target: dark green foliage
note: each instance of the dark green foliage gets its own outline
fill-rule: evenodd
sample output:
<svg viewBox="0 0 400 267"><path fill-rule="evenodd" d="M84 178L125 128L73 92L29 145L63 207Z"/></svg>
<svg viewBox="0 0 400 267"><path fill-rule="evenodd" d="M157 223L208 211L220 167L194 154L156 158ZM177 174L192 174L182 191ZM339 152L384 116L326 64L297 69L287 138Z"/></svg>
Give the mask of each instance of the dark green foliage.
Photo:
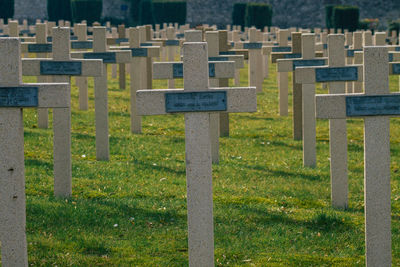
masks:
<svg viewBox="0 0 400 267"><path fill-rule="evenodd" d="M71 0L71 5L73 21L76 22L81 22L82 20L86 20L89 26L90 25L95 21L99 22L101 17L102 12L103 4L102 0Z"/></svg>
<svg viewBox="0 0 400 267"><path fill-rule="evenodd" d="M400 27L400 20L398 20L390 22L388 29L388 32L391 33L392 31L396 31L397 33L397 35L399 35Z"/></svg>
<svg viewBox="0 0 400 267"><path fill-rule="evenodd" d="M139 23L142 25L155 24L154 21L155 23L153 8L153 4L151 0L143 0L140 2L139 9Z"/></svg>
<svg viewBox="0 0 400 267"><path fill-rule="evenodd" d="M328 5L326 6L325 7L325 16L326 28L331 29L329 28L333 28L333 21L332 23L333 19L332 18L333 14L333 10L335 6L333 5Z"/></svg>
<svg viewBox="0 0 400 267"><path fill-rule="evenodd" d="M245 20L246 8L247 4L245 3L235 3L233 7L232 18L232 24L235 25L239 25L243 28L245 25Z"/></svg>
<svg viewBox="0 0 400 267"><path fill-rule="evenodd" d="M254 26L259 29L263 29L266 26L271 26L272 20L272 9L271 5L267 4L259 3L250 3L246 5L245 20L245 26L250 27Z"/></svg>
<svg viewBox="0 0 400 267"><path fill-rule="evenodd" d="M130 20L132 25L135 26L139 25L139 8L141 0L126 0L129 1L131 3L130 6Z"/></svg>
<svg viewBox="0 0 400 267"><path fill-rule="evenodd" d="M71 21L72 17L71 12L71 0L47 0L47 5L48 19L51 21L66 20Z"/></svg>
<svg viewBox="0 0 400 267"><path fill-rule="evenodd" d="M355 6L335 6L333 9L332 20L334 29L343 29L341 30L347 29L350 31L354 31L358 28L359 20L359 8Z"/></svg>
<svg viewBox="0 0 400 267"><path fill-rule="evenodd" d="M159 24L166 23L178 23L182 25L186 23L186 1L166 0L159 0L157 1L153 1L153 7L155 23Z"/></svg>
<svg viewBox="0 0 400 267"><path fill-rule="evenodd" d="M14 0L0 0L0 18L7 20L8 18L12 18L14 14Z"/></svg>

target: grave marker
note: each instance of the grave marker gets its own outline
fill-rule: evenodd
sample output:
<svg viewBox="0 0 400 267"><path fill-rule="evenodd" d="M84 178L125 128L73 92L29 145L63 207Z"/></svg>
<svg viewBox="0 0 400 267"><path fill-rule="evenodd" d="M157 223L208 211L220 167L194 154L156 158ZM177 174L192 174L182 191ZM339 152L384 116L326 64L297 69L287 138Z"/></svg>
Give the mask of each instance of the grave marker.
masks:
<svg viewBox="0 0 400 267"><path fill-rule="evenodd" d="M51 75L54 82L70 82L70 76L97 76L102 74L102 65L100 60L75 60L70 58L70 28L53 28L53 59L23 59L22 64L22 75L33 76ZM56 196L65 197L69 197L72 191L71 178L71 111L69 107L54 110L53 115L54 141L54 192Z"/></svg>
<svg viewBox="0 0 400 267"><path fill-rule="evenodd" d="M159 57L160 53L160 47L153 46L149 47L140 47L141 42L139 29L135 28L129 28L129 48L125 48L130 50L132 58L131 59L130 75L131 77L130 89L131 97L130 101L131 103L131 132L134 133L139 134L142 132L141 125L141 116L138 115L136 105L136 91L143 89L147 89L147 68L146 66L147 62L146 57Z"/></svg>
<svg viewBox="0 0 400 267"><path fill-rule="evenodd" d="M93 27L93 52L76 52L71 55L76 58L93 59L101 59L103 63L103 72L101 76L94 78L95 102L96 147L96 159L105 161L109 160L109 142L108 119L108 87L107 64L119 64L121 69L121 64L126 64L131 62L131 55L130 51L121 51L117 50L107 51L106 38L106 27Z"/></svg>
<svg viewBox="0 0 400 267"><path fill-rule="evenodd" d="M388 54L388 47L364 47L364 77L365 93L353 95L316 95L316 117L322 119L344 119L355 116L364 119L364 182L366 261L366 266L391 266L391 204L390 175L390 122L391 108L399 109L400 94L390 94L388 77L389 73ZM359 113L352 113L358 110L367 110L367 112ZM394 104L391 99L386 97L397 99ZM375 105L382 102L384 105Z"/></svg>
<svg viewBox="0 0 400 267"><path fill-rule="evenodd" d="M309 115L304 115L303 118L304 123L303 128L304 133L303 138L303 150L305 163L316 165L316 157L315 108L314 100L315 96L315 91L314 82L327 82L329 85L329 94L345 94L345 81L357 81L362 82L362 65L345 66L344 39L343 35L333 34L335 35L328 35L328 48L329 66L325 67L305 68L299 68L295 71L299 74L295 77L304 85L309 84L313 86L307 91L303 89L303 111ZM329 121L330 151L331 196L333 207L344 209L348 207L348 185L347 162L347 137L346 120L342 119L332 119Z"/></svg>
<svg viewBox="0 0 400 267"><path fill-rule="evenodd" d="M312 66L322 66L326 64L326 58L315 58L315 34L302 34L302 58L290 59L277 59L277 66L278 72L285 72L294 71L297 67ZM296 86L293 89L293 136L294 140L302 140L302 116L302 90L298 90Z"/></svg>
<svg viewBox="0 0 400 267"><path fill-rule="evenodd" d="M2 259L3 266L28 266L26 231L25 177L24 162L24 139L23 116L22 112L23 108L33 107L52 108L57 109L69 108L70 104L70 87L68 83L40 84L23 84L21 75L20 44L18 38L10 38L4 39L0 38L0 55L3 59L0 63L0 123L2 130L0 130L0 156L1 160L0 171L1 175L0 184L0 235Z"/></svg>
<svg viewBox="0 0 400 267"><path fill-rule="evenodd" d="M199 106L200 112L185 112L186 169L187 187L188 224L189 266L214 266L213 204L212 189L212 169L210 135L210 111L203 109L215 101L219 102L216 95L227 103L225 112L256 112L256 88L209 88L208 83L209 72L208 67L207 43L184 43L183 47L184 73L184 90L175 89L159 90L142 90L137 92L137 102L139 115L163 115L168 114L165 101L171 93L179 93L182 97L178 97L179 105L189 105L195 101L192 97L201 97L205 92L209 100ZM220 92L226 92L226 98L220 96ZM215 113L217 108L213 108Z"/></svg>

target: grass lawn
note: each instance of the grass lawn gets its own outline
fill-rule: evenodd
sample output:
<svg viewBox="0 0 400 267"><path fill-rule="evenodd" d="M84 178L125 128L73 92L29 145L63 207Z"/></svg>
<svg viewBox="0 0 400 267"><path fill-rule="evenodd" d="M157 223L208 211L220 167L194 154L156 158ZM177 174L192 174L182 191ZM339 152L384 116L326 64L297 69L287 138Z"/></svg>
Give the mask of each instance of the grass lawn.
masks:
<svg viewBox="0 0 400 267"><path fill-rule="evenodd" d="M109 86L110 162L97 162L95 156L95 138L93 81L90 79L90 111L78 111L78 88L72 86L72 152L73 196L69 199L58 199L53 197L52 129L38 129L35 109L24 110L27 211L27 231L29 262L31 266L188 266L187 242L184 122L182 115L144 117L142 135L130 134L129 115L129 90L121 91L118 87L118 80L110 77ZM279 117L276 67L274 63L270 68L270 77L264 81L263 92L258 95L258 113L230 114L231 137L220 139L221 163L213 166L215 243L215 265L220 266L363 266L365 261L363 185L363 120L348 120L349 168L349 209L345 211L332 209L330 205L329 150L328 121L317 121L318 166L314 169L302 167L302 143L292 139L292 117ZM391 119L392 244L393 266L400 265L400 119ZM398 91L398 77L391 77L391 91ZM155 81L152 88L166 88L167 81ZM241 83L247 86L247 66L242 70ZM25 77L25 82L33 82L35 78ZM318 93L326 92L318 85ZM182 87L182 81L177 81L177 87Z"/></svg>

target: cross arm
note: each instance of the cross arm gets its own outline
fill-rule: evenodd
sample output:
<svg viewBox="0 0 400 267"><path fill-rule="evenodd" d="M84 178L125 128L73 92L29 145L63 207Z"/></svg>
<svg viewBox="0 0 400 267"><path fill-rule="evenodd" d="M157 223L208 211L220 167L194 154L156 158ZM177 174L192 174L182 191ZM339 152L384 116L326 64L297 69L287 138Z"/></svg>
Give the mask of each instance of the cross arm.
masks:
<svg viewBox="0 0 400 267"><path fill-rule="evenodd" d="M183 62L154 62L153 65L153 79L168 79L183 78ZM233 78L235 74L235 62L231 61L209 61L209 78Z"/></svg>
<svg viewBox="0 0 400 267"><path fill-rule="evenodd" d="M360 118L368 116L387 116L396 117L400 116L400 93L393 93L381 95L367 95L363 93L359 94L339 94L317 95L315 96L316 110L316 117L320 119L344 119L349 117Z"/></svg>
<svg viewBox="0 0 400 267"><path fill-rule="evenodd" d="M295 68L305 66L321 66L326 65L328 60L327 58L309 59L297 58L299 59L281 59L277 60L277 71L280 72L291 72L295 70Z"/></svg>
<svg viewBox="0 0 400 267"><path fill-rule="evenodd" d="M301 84L312 84L318 82L339 82L350 81L363 82L363 65L352 65L354 66L336 67L321 66L309 67L299 67L295 69L295 73L296 83Z"/></svg>
<svg viewBox="0 0 400 267"><path fill-rule="evenodd" d="M99 59L103 60L103 63L130 63L131 61L131 52L126 50L112 50L114 51L106 52L98 52L100 53L92 52L73 52L71 53L71 57L77 59Z"/></svg>
<svg viewBox="0 0 400 267"><path fill-rule="evenodd" d="M271 55L271 59L272 63L277 63L277 60L280 59L300 58L301 58L301 54L297 53L285 52L272 52Z"/></svg>
<svg viewBox="0 0 400 267"><path fill-rule="evenodd" d="M11 102L12 104L9 106L24 107L56 108L66 108L70 107L70 84L66 83L37 83L33 84L23 84L19 86L13 87L0 87L0 107L5 103L9 103L4 106L8 106Z"/></svg>
<svg viewBox="0 0 400 267"><path fill-rule="evenodd" d="M51 62L58 62L51 59L22 59L22 74L25 76L58 75L74 76L97 77L101 77L102 73L103 64L101 60L93 59L95 60L90 59L86 60L73 59L69 61L62 61L57 67L57 64ZM52 72L57 74L45 73L43 71L43 63L51 64L47 70L54 71Z"/></svg>
<svg viewBox="0 0 400 267"><path fill-rule="evenodd" d="M211 88L207 91L202 92L209 92L226 91L227 104L227 108L225 112L229 113L250 112L257 112L257 106L256 87L239 87L237 88ZM139 115L163 115L168 114L166 110L165 93L183 93L187 91L180 89L153 89L151 90L140 90L136 92L137 100L137 110Z"/></svg>

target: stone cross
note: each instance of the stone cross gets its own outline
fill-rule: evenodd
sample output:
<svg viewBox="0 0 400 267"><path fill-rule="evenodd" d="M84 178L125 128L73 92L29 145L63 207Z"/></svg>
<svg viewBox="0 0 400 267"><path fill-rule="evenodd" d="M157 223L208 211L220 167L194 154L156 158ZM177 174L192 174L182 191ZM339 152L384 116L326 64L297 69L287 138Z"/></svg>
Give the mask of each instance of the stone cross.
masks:
<svg viewBox="0 0 400 267"><path fill-rule="evenodd" d="M147 87L147 62L146 58L151 57L159 57L160 53L160 47L156 46L149 46L141 47L140 44L142 40L140 38L140 33L138 28L129 28L129 47L121 48L124 49L130 50L131 54L131 64L130 71L131 81L130 86L131 100L131 132L139 135L142 131L141 115L140 117L137 113L136 106L136 94L135 92L141 89L152 89Z"/></svg>
<svg viewBox="0 0 400 267"><path fill-rule="evenodd" d="M249 63L248 72L249 82L249 86L254 86L257 88L257 92L262 92L262 86L264 77L263 75L262 52L262 43L257 41L257 30L254 28L249 29L249 43L244 43L244 49L248 49L249 53Z"/></svg>
<svg viewBox="0 0 400 267"><path fill-rule="evenodd" d="M91 41L87 41L87 25L85 24L76 24L74 25L75 29L75 33L78 39L79 40L71 42L71 49L76 49L76 51L84 51L89 49L93 49L93 42ZM86 77L80 77L78 76L74 79L76 80L76 84L79 90L79 109L82 110L88 110L89 106L88 101L89 103L88 90L88 78Z"/></svg>
<svg viewBox="0 0 400 267"><path fill-rule="evenodd" d="M21 56L19 40L16 38L0 38L0 55L2 59L0 63L0 138L1 142L0 149L0 156L1 160L0 169L1 176L0 183L0 237L2 258L1 258L3 266L28 266L27 245L25 229L26 221L25 188L24 153L24 141L23 108L41 107L46 108L62 109L70 107L70 87L68 83L38 84L22 84Z"/></svg>
<svg viewBox="0 0 400 267"><path fill-rule="evenodd" d="M255 87L245 88L209 88L209 76L207 44L202 42L196 43L183 43L183 55L184 89L150 90L142 90L137 92L137 102L139 115L164 115L177 112L185 114L186 171L187 185L188 231L189 253L189 266L214 266L214 252L212 178L212 169L210 135L210 113L221 112L255 112L257 107Z"/></svg>
<svg viewBox="0 0 400 267"><path fill-rule="evenodd" d="M109 51L107 50L106 39L106 27L93 27L93 52L76 52L71 55L76 58L93 59L101 59L103 63L103 74L99 77L94 77L95 103L96 147L96 156L97 160L105 161L109 160L109 142L108 119L108 85L107 64L119 64L121 70L121 65L127 64L131 62L131 58L130 51L115 50Z"/></svg>
<svg viewBox="0 0 400 267"><path fill-rule="evenodd" d="M217 58L209 57L209 70L210 86L217 87L227 87L230 85L222 86L218 83L220 79L234 78L235 62L231 61L210 61ZM153 65L153 79L170 79L183 78L183 62L155 62ZM220 114L224 113L217 113L215 114L210 114L211 145L212 155L212 162L217 164L219 161L219 148L220 126ZM206 33L206 39L208 43L209 53L215 52L215 47L218 43L218 40L214 37L218 37L218 32L211 31ZM212 46L214 46L214 51L212 51Z"/></svg>
<svg viewBox="0 0 400 267"><path fill-rule="evenodd" d="M22 59L22 74L28 76L52 76L53 82L70 82L70 76L99 76L102 72L102 62L99 60L75 60L70 58L70 28L53 28L53 59ZM54 141L54 192L56 196L65 197L70 197L72 190L71 161L71 109L69 108L61 108L54 110L53 115Z"/></svg>
<svg viewBox="0 0 400 267"><path fill-rule="evenodd" d="M124 90L125 88L126 90L126 70L125 65L126 64L123 63L119 64L119 81L120 89ZM118 25L118 37L121 39L126 39L126 34L125 25Z"/></svg>
<svg viewBox="0 0 400 267"><path fill-rule="evenodd" d="M284 46L279 46L271 47L271 62L276 63L278 59L301 58L301 52L302 48L301 41L301 32L293 32L292 35L292 47ZM279 112L280 116L288 116L288 72L278 72L278 79L279 101ZM301 88L301 86L295 82L295 78L292 78L293 97L297 99L298 98L297 93ZM283 31L282 35L283 41L281 38L279 43L287 44L287 40L286 36ZM293 71L293 77L295 75Z"/></svg>
<svg viewBox="0 0 400 267"><path fill-rule="evenodd" d="M21 53L36 53L36 56L40 58L47 58L48 54L52 52L52 45L47 43L47 25L43 23L37 23L36 26L36 33L35 42L27 42L21 44ZM48 127L48 110L44 108L37 108L38 116L38 128L47 129ZM49 81L49 77L41 76L37 76L37 83L44 83Z"/></svg>
<svg viewBox="0 0 400 267"><path fill-rule="evenodd" d="M340 34L332 34L328 36L328 57L329 65L322 67L305 67L296 69L296 78L299 83L303 84L303 155L304 166L316 166L316 160L315 105L314 101L315 95L315 88L314 84L317 82L325 82L329 84L329 94L346 94L345 85L345 81L363 81L362 72L362 65L346 66L345 62L344 43L344 36ZM331 185L331 191L332 207L344 209L348 207L348 184L347 161L347 132L345 119L331 119L329 127L330 143L330 163Z"/></svg>
<svg viewBox="0 0 400 267"><path fill-rule="evenodd" d="M286 59L277 59L277 68L278 72L286 72L295 71L296 67L311 66L321 66L326 64L326 58L315 58L315 34L302 34L302 58ZM302 93L301 86L293 88L293 136L294 140L302 140Z"/></svg>
<svg viewBox="0 0 400 267"><path fill-rule="evenodd" d="M322 119L342 119L358 117L364 119L364 184L365 218L366 266L391 266L391 200L390 177L390 117L399 115L399 102L400 94L391 94L389 90L389 80L388 47L364 47L364 65L363 70L365 93L359 94L316 95L316 117Z"/></svg>
<svg viewBox="0 0 400 267"><path fill-rule="evenodd" d="M355 32L353 33L353 37L352 48L347 50L346 51L346 57L349 58L347 62L349 64L362 64L362 54L356 53L357 52L362 50L362 33L360 32ZM353 82L352 84L348 83L347 82L346 92L349 93L358 93L362 92L362 83L358 82Z"/></svg>
<svg viewBox="0 0 400 267"><path fill-rule="evenodd" d="M167 60L171 62L174 61L175 61L175 53L177 46L178 48L180 44L179 40L176 40L175 35L175 28L173 27L169 27L166 29L166 33L167 39L165 42L166 49L167 53ZM169 79L168 82L168 88L173 88L175 87L175 83L174 79Z"/></svg>

